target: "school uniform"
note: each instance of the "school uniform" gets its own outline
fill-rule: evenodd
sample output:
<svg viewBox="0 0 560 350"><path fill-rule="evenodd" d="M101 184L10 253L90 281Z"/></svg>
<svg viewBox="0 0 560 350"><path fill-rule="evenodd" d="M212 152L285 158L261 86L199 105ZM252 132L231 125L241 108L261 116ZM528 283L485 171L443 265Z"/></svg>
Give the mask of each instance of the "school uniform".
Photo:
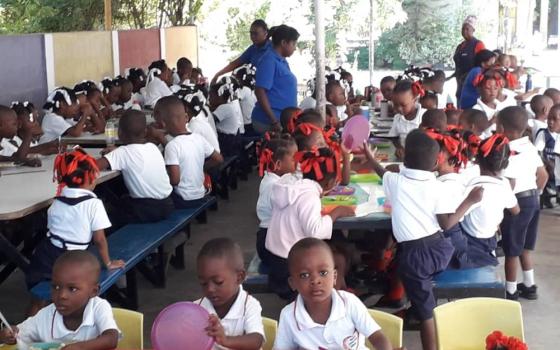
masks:
<svg viewBox="0 0 560 350"><path fill-rule="evenodd" d="M242 126L242 115L241 108L238 101L234 99L234 101L218 106L213 113L216 120L216 126L219 143L224 155L236 155L239 150L239 145L238 134Z"/></svg>
<svg viewBox="0 0 560 350"><path fill-rule="evenodd" d="M542 121L537 119L528 119L528 124L531 129L532 140L533 140L536 145L537 141L537 135L541 129L548 129L548 125L546 120Z"/></svg>
<svg viewBox="0 0 560 350"><path fill-rule="evenodd" d="M538 168L544 166L536 148L530 141L528 137L522 137L522 138L510 141L509 145L512 152L517 153L510 157L508 166L503 173L504 177L515 180L515 186L513 190L517 198L521 210L519 214L514 216L507 212L501 225L502 239L504 252L507 257L513 257L520 256L524 249L529 250L534 250L536 243L540 210L539 195L536 183L536 173Z"/></svg>
<svg viewBox="0 0 560 350"><path fill-rule="evenodd" d="M547 188L552 190L556 190L559 185L560 187L560 161L557 160L557 154L560 153L560 144L558 148L556 146L560 134L552 132L547 128L542 128L536 132L536 136L533 138L535 146L541 154L543 158L554 163L553 171L548 173L549 177L547 184Z"/></svg>
<svg viewBox="0 0 560 350"><path fill-rule="evenodd" d="M137 104L142 108L144 105L145 100L144 96L145 92L145 87L144 87L139 90L141 91L132 94L132 98L131 99L133 104Z"/></svg>
<svg viewBox="0 0 560 350"><path fill-rule="evenodd" d="M312 109L316 108L316 103L317 103L315 98L311 96L306 96L300 103L299 108L303 110L308 109Z"/></svg>
<svg viewBox="0 0 560 350"><path fill-rule="evenodd" d="M133 97L132 96L130 100L123 103L115 103L111 105L111 109L114 111L121 110L121 109L126 111L127 110L131 109L141 111L141 108L139 104L135 102Z"/></svg>
<svg viewBox="0 0 560 350"><path fill-rule="evenodd" d="M479 97L476 104L471 108L478 110L483 111L486 115L489 121L502 109L506 107L500 102L496 99L494 102L497 108L493 108L484 103ZM496 126L495 122L485 130L481 136L482 139L485 139L491 136L494 131L496 130Z"/></svg>
<svg viewBox="0 0 560 350"><path fill-rule="evenodd" d="M111 306L106 300L96 296L97 297L90 298L84 310L82 324L74 331L68 329L64 323L63 317L60 313L56 311L56 306L52 303L42 309L34 316L28 318L17 326L19 330L17 339L29 345L38 342L56 342L68 344L96 339L104 332L110 330L116 330L120 335L120 331L115 321Z"/></svg>
<svg viewBox="0 0 560 350"><path fill-rule="evenodd" d="M514 106L518 106L518 101L514 98L518 95L515 92L509 89L503 87L502 92L506 97L503 101L499 101L502 110L503 108Z"/></svg>
<svg viewBox="0 0 560 350"><path fill-rule="evenodd" d="M252 119L251 117L252 111L257 101L252 89L246 86L244 86L237 92L243 118L243 124L246 126L252 124Z"/></svg>
<svg viewBox="0 0 560 350"><path fill-rule="evenodd" d="M266 264L268 255L266 251L265 244L267 232L272 214L272 205L271 201L273 185L278 182L281 177L272 172L265 172L265 173L260 183L259 190L259 196L257 201L256 210L257 216L260 222L259 225L259 229L257 233L257 237L256 244L257 252L261 260Z"/></svg>
<svg viewBox="0 0 560 350"><path fill-rule="evenodd" d="M64 187L60 196L56 197L48 211L47 237L39 244L30 260L30 265L26 277L26 282L29 289L39 282L51 279L52 267L56 259L67 250L86 250L91 243L94 231L103 230L111 226L110 222L102 202L93 192L85 189Z"/></svg>
<svg viewBox="0 0 560 350"><path fill-rule="evenodd" d="M19 147L17 143L18 142L13 139L3 138L0 141L0 156L9 157L10 157L15 153L16 153L19 148Z"/></svg>
<svg viewBox="0 0 560 350"><path fill-rule="evenodd" d="M314 321L307 311L302 297L298 295L295 301L284 307L281 313L277 332L273 349L279 350L306 349L347 349L366 350L365 340L381 329L370 315L366 307L358 297L351 293L331 289L332 303L330 315L325 324L319 324Z"/></svg>
<svg viewBox="0 0 560 350"><path fill-rule="evenodd" d="M126 221L143 222L153 222L162 220L168 217L174 209L173 202L170 196L173 190L166 169L164 160L162 155L158 148L152 143L146 143L142 144L136 143L122 146L103 156L108 162L112 170L118 170L122 172L124 182L129 192L130 198L127 202L128 206L127 210L130 217Z"/></svg>
<svg viewBox="0 0 560 350"><path fill-rule="evenodd" d="M188 130L196 134L200 135L218 152L220 152L220 147L217 135L215 131L212 128L208 121L204 119L210 119L203 115L199 115L192 118L187 125Z"/></svg>
<svg viewBox="0 0 560 350"><path fill-rule="evenodd" d="M406 137L409 132L413 130L418 128L422 121L422 117L426 110L422 108L419 104L416 104L416 113L415 117L411 120L407 120L404 116L400 114L396 114L394 117L392 126L387 136L397 137L398 135L401 144L404 148Z"/></svg>
<svg viewBox="0 0 560 350"><path fill-rule="evenodd" d="M190 208L198 206L205 195L204 178L204 165L205 159L211 156L214 151L213 147L199 134L190 134L179 135L174 138L166 145L164 157L166 165L177 165L180 169L180 181L178 185L174 187L173 195L173 199L177 208Z"/></svg>
<svg viewBox="0 0 560 350"><path fill-rule="evenodd" d="M449 238L444 237L436 217L437 214L447 214L455 212L461 199L449 197L444 184L437 181L435 175L431 172L408 168L404 167L399 174L388 172L383 175L383 185L386 196L392 206L392 223L393 235L398 243L397 256L397 268L408 297L419 319L424 321L433 317L433 309L436 305L433 290L432 279L435 274L447 268L453 253L453 246Z"/></svg>
<svg viewBox="0 0 560 350"><path fill-rule="evenodd" d="M468 256L468 265L464 267L472 268L486 266L495 266L499 264L495 254L495 250L497 245L496 238L496 231L503 219L505 210L513 208L517 205L517 200L507 179L488 176L480 176L471 180L467 185L468 191L478 186L482 186L484 190L483 196L481 201L473 205L467 212L461 225L468 243L467 258Z"/></svg>
<svg viewBox="0 0 560 350"><path fill-rule="evenodd" d="M39 141L40 144L46 143L54 140L61 136L63 136L69 128L73 127L77 123L72 119L67 119L53 112L48 112L43 118L41 126L43 131L43 135L41 137Z"/></svg>
<svg viewBox="0 0 560 350"><path fill-rule="evenodd" d="M234 302L224 317L219 320L224 330L225 336L240 336L255 333L257 333L265 337L263 322L261 314L262 310L260 302L255 298L247 293L240 284L238 294ZM217 312L209 299L204 297L194 302L207 310L209 314L217 315ZM214 344L213 350L229 349L218 344Z"/></svg>
<svg viewBox="0 0 560 350"><path fill-rule="evenodd" d="M155 105L160 98L172 95L173 93L166 83L159 78L155 76L153 80L152 80L146 85L144 93L144 102L145 106L154 109Z"/></svg>

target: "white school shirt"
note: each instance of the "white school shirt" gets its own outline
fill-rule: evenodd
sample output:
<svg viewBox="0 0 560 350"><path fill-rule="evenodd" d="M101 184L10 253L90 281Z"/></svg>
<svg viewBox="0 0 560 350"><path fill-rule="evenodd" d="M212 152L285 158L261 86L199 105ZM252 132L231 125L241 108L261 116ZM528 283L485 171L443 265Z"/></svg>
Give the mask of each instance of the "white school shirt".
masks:
<svg viewBox="0 0 560 350"><path fill-rule="evenodd" d="M256 209L257 215L260 221L259 228L268 228L270 220L272 216L272 205L271 201L273 184L274 185L281 177L272 172L266 171L261 181L259 188L259 196L257 202Z"/></svg>
<svg viewBox="0 0 560 350"><path fill-rule="evenodd" d="M496 109L492 108L486 104L478 97L476 104L471 108L482 111L486 114L488 120L490 120L502 109L506 107L506 106L496 99L494 102L496 105ZM481 135L481 139L485 139L491 136L492 132L496 130L496 126L495 122L487 128Z"/></svg>
<svg viewBox="0 0 560 350"><path fill-rule="evenodd" d="M436 215L454 213L458 207L457 198L450 198L445 184L438 181L432 172L413 169L403 167L399 173L386 172L383 177L383 189L392 206L392 226L394 235L398 243L423 238L429 236L441 230Z"/></svg>
<svg viewBox="0 0 560 350"><path fill-rule="evenodd" d="M510 179L515 179L514 193L516 194L528 190L537 189L536 176L537 168L542 167L543 163L535 146L530 141L528 137L524 137L510 141L509 145L511 150L517 154L510 156L508 167L503 171L503 176Z"/></svg>
<svg viewBox="0 0 560 350"><path fill-rule="evenodd" d="M528 121L528 125L531 129L532 137L533 140L536 145L537 135L538 131L542 129L547 129L548 127L547 120L543 121L536 119L529 119ZM542 135L544 142L544 133L542 133L538 136Z"/></svg>
<svg viewBox="0 0 560 350"><path fill-rule="evenodd" d="M555 146L553 151L556 156L555 157L554 175L555 177L555 184L557 187L560 186L560 158L559 160L560 154L560 142L559 138L560 134L554 133L555 136L556 134L556 139Z"/></svg>
<svg viewBox="0 0 560 350"><path fill-rule="evenodd" d="M401 144L404 148L406 137L410 131L418 128L422 121L422 117L426 110L422 108L418 103L416 106L417 112L415 117L411 120L407 120L404 116L400 114L396 114L394 117L393 123L388 135L391 136L398 136Z"/></svg>
<svg viewBox="0 0 560 350"><path fill-rule="evenodd" d="M284 307L281 313L274 345L274 350L313 349L341 349L366 350L365 339L381 329L370 315L366 307L354 294L343 291L337 291L332 289L332 303L330 316L324 325L314 322L305 307L302 296L298 295L295 301Z"/></svg>
<svg viewBox="0 0 560 350"><path fill-rule="evenodd" d="M226 336L240 336L253 333L257 333L265 337L262 315L262 308L260 302L255 298L247 293L240 284L240 289L236 299L225 316L220 321ZM214 307L209 299L205 298L201 298L193 303L199 304L211 314L217 315ZM215 343L213 350L229 349Z"/></svg>
<svg viewBox="0 0 560 350"><path fill-rule="evenodd" d="M111 109L114 111L121 110L119 109L127 110L131 109L141 111L141 107L139 103L134 100L134 97L131 97L131 99L123 104L119 104L115 103L111 105Z"/></svg>
<svg viewBox="0 0 560 350"><path fill-rule="evenodd" d="M301 102L299 106L299 108L303 110L308 109L312 109L316 108L316 99L311 96L306 96Z"/></svg>
<svg viewBox="0 0 560 350"><path fill-rule="evenodd" d="M144 105L145 98L144 97L145 91L145 87L144 87L139 90L141 91L132 94L132 98L131 99L133 104L137 104L142 108Z"/></svg>
<svg viewBox="0 0 560 350"><path fill-rule="evenodd" d="M87 244L92 241L92 236L94 231L105 229L111 226L110 222L103 204L101 200L91 191L85 189L64 187L60 196L71 198L76 198L88 195L94 197L74 205L69 205L55 199L48 211L48 222L47 226L50 232L65 240ZM87 247L83 245L77 245L67 244L67 250L85 250ZM51 239L52 244L60 248L63 247L61 242L57 240Z"/></svg>
<svg viewBox="0 0 560 350"><path fill-rule="evenodd" d="M15 139L2 138L0 141L0 156L9 157L10 157L15 153L16 153L19 147L18 145L17 147L17 141L15 141Z"/></svg>
<svg viewBox="0 0 560 350"><path fill-rule="evenodd" d="M132 144L121 146L112 151L104 156L110 164L112 170L118 170L122 171L125 184L132 198L142 198L163 199L169 197L172 191L164 160L162 155L156 145L149 143L142 144Z"/></svg>
<svg viewBox="0 0 560 350"><path fill-rule="evenodd" d="M518 101L514 98L518 95L517 94L516 92L506 88L503 88L502 91L503 94L506 95L506 99L504 101L500 101L501 109L512 106L518 106Z"/></svg>
<svg viewBox="0 0 560 350"><path fill-rule="evenodd" d="M347 109L346 105L341 105L343 106L335 106L335 107L337 111L337 116L341 122L345 120L348 119L348 114L347 116L346 109ZM327 102L327 104L332 104L328 102Z"/></svg>
<svg viewBox="0 0 560 350"><path fill-rule="evenodd" d="M450 173L443 175L437 177L437 180L445 185L446 191L449 197L454 198L461 198L467 193L465 192L466 188L465 177L458 173Z"/></svg>
<svg viewBox="0 0 560 350"><path fill-rule="evenodd" d="M199 114L198 116L191 119L187 125L187 129L192 132L200 135L218 152L220 152L220 148L216 132L212 128L208 121L206 121L207 117L203 115Z"/></svg>
<svg viewBox="0 0 560 350"><path fill-rule="evenodd" d="M155 105L160 98L172 95L173 93L166 83L159 78L154 76L154 79L148 83L145 88L144 95L144 104L154 109Z"/></svg>
<svg viewBox="0 0 560 350"><path fill-rule="evenodd" d="M41 137L39 141L40 144L46 143L54 140L63 135L69 128L73 127L77 123L72 119L66 119L59 115L53 112L48 112L43 118L41 126L43 131L43 135Z"/></svg>
<svg viewBox="0 0 560 350"><path fill-rule="evenodd" d="M104 332L110 330L115 330L120 333L114 318L110 304L105 300L99 297L92 297L88 302L84 310L82 324L74 331L67 329L64 323L62 315L56 311L56 306L51 304L43 308L34 316L28 318L17 326L19 330L18 337L19 340L29 345L35 342L60 342L66 344L85 341L92 340L98 337Z"/></svg>
<svg viewBox="0 0 560 350"><path fill-rule="evenodd" d="M517 199L515 196L508 180L504 178L499 179L489 176L480 176L471 180L467 185L469 191L478 186L482 186L484 190L482 200L472 206L467 212L461 225L464 231L473 237L482 239L493 238L504 216L504 210L514 208L517 204Z"/></svg>
<svg viewBox="0 0 560 350"><path fill-rule="evenodd" d="M238 91L238 96L241 109L243 117L243 124L247 125L252 123L251 115L257 101L253 91L249 87L245 86Z"/></svg>
<svg viewBox="0 0 560 350"><path fill-rule="evenodd" d="M207 104L206 103L203 107L203 111L199 112L199 113L196 117L196 118L200 118L200 120L205 121L210 125L213 131L216 135L217 138L217 131L215 122L214 117ZM204 110L205 111L207 112L205 114Z"/></svg>
<svg viewBox="0 0 560 350"><path fill-rule="evenodd" d="M463 184L467 184L469 182L474 178L480 176L480 169L479 165L472 162L473 161L468 161L465 167L459 169L459 175L461 176Z"/></svg>
<svg viewBox="0 0 560 350"><path fill-rule="evenodd" d="M213 113L217 120L216 127L217 131L224 134L236 135L240 129L242 124L242 115L241 108L237 100L218 106Z"/></svg>
<svg viewBox="0 0 560 350"><path fill-rule="evenodd" d="M205 194L204 181L204 162L214 151L213 147L201 136L193 133L193 134L175 136L165 147L165 165L178 165L180 169L180 181L178 185L174 187L175 193L185 200L194 200L202 198Z"/></svg>

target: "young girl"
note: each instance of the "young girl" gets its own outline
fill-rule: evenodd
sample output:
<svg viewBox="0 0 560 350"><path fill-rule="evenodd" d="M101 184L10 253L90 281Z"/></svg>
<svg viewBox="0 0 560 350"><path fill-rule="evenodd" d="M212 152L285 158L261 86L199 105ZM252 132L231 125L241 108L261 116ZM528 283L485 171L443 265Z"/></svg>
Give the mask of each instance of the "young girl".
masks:
<svg viewBox="0 0 560 350"><path fill-rule="evenodd" d="M23 139L25 138L25 130L31 130L31 140L29 153L36 154L48 155L57 153L59 149L58 139L47 143L41 144L38 141L43 133L38 120L38 112L34 105L31 102L25 101L23 102L13 102L11 107L17 115L18 119L18 129L17 136L13 138L16 141L17 147L21 147Z"/></svg>
<svg viewBox="0 0 560 350"><path fill-rule="evenodd" d="M232 72L241 85L241 87L237 92L238 97L243 117L243 121L245 134L253 134L251 114L256 102L256 98L254 94L256 67L249 63L238 68Z"/></svg>
<svg viewBox="0 0 560 350"><path fill-rule="evenodd" d="M188 130L205 138L208 143L219 153L221 152L216 132L212 128L208 121L209 118L207 109L205 108L206 104L206 99L200 90L193 89L189 90L183 89L176 94L183 102L187 114L188 122Z"/></svg>
<svg viewBox="0 0 560 350"><path fill-rule="evenodd" d="M327 84L326 89L326 98L327 102L335 106L337 110L337 114L340 121L343 122L349 117L347 113L348 109L347 101L344 89L339 81L333 80Z"/></svg>
<svg viewBox="0 0 560 350"><path fill-rule="evenodd" d="M502 88L502 81L498 73L492 70L489 70L480 74L474 79L473 83L477 88L480 96L477 100L477 102L472 108L483 111L486 115L490 123L490 125L485 131L481 137L485 138L489 137L496 128L495 122L497 113L505 107L497 100L497 98L500 88Z"/></svg>
<svg viewBox="0 0 560 350"><path fill-rule="evenodd" d="M117 104L120 99L121 89L119 83L119 77L115 78L116 79L105 78L101 81L100 85L100 89L103 94L103 96L110 105L112 110L116 111L121 108Z"/></svg>
<svg viewBox="0 0 560 350"><path fill-rule="evenodd" d="M291 299L294 295L287 287L288 272L287 259L289 250L300 238L311 237L326 239L331 239L333 222L339 218L355 215L350 207L338 207L325 216L321 215L321 197L335 187L337 183L338 165L333 152L327 148L320 148L313 151L298 152L296 156L302 171L302 179L287 174L281 177L272 189L272 215L267 233L265 245L266 249L270 255L268 260L270 269L269 282L271 289L284 298Z"/></svg>
<svg viewBox="0 0 560 350"><path fill-rule="evenodd" d="M295 132L296 122L303 112L303 110L297 107L288 107L281 111L280 120L281 126L283 131L291 135Z"/></svg>
<svg viewBox="0 0 560 350"><path fill-rule="evenodd" d="M265 246L266 236L272 214L272 205L271 201L273 185L284 175L296 172L296 162L294 157L297 150L297 146L293 138L288 135L283 135L266 141L262 146L259 161L259 173L262 178L259 188L259 195L256 207L257 215L260 221L256 244L258 254L262 261L267 264L267 257Z"/></svg>
<svg viewBox="0 0 560 350"><path fill-rule="evenodd" d="M240 87L239 83L234 77L223 77L214 85L210 86L209 101L210 108L215 118L218 138L222 152L226 155L234 155L238 153L239 143L238 134L243 126L243 117L240 105L237 99L237 92Z"/></svg>
<svg viewBox="0 0 560 350"><path fill-rule="evenodd" d="M299 108L303 110L313 108L317 107L316 106L316 93L315 89L316 85L316 78L312 78L307 81L307 92L308 96L307 96L300 102L299 107Z"/></svg>
<svg viewBox="0 0 560 350"><path fill-rule="evenodd" d="M115 111L119 111L119 110L123 112L129 109L141 110L140 104L136 101L134 99L132 95L133 86L132 82L125 78L119 75L115 79L115 83L119 86L120 92L118 97L118 101L112 104L112 109Z"/></svg>
<svg viewBox="0 0 560 350"><path fill-rule="evenodd" d="M42 121L43 136L40 138L39 143L44 143L49 142L66 135L74 137L79 137L84 130L87 119L85 115L80 113L80 108L75 94L72 90L65 87L61 87L56 89L50 93L44 106L46 113ZM75 122L73 118L79 116L78 122Z"/></svg>
<svg viewBox="0 0 560 350"><path fill-rule="evenodd" d="M48 211L48 228L47 237L39 244L30 260L30 266L25 280L29 290L38 283L50 279L53 264L56 259L67 250L86 250L93 241L97 247L102 263L109 269L116 269L124 266L124 262L120 260L110 260L104 230L111 226L102 202L93 192L95 181L99 173L95 159L79 148L70 152L60 154L56 157L54 165L54 175L58 183L57 196ZM43 304L39 301L34 301L32 308L37 311L36 307Z"/></svg>
<svg viewBox="0 0 560 350"><path fill-rule="evenodd" d="M146 107L153 108L158 100L163 97L172 95L173 93L169 87L172 83L172 72L169 68L164 60L159 60L151 63L146 81L146 86L144 92L144 103Z"/></svg>
<svg viewBox="0 0 560 350"><path fill-rule="evenodd" d="M132 100L134 104L139 104L142 108L144 105L144 99L146 80L146 74L142 68L128 68L125 73L125 78L129 80L132 84Z"/></svg>

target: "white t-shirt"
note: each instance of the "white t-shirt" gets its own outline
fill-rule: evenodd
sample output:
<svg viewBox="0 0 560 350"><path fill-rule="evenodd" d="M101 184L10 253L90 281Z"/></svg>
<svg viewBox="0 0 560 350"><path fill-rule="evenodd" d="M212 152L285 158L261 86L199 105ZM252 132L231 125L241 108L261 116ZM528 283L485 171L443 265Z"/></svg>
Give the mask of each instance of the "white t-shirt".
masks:
<svg viewBox="0 0 560 350"><path fill-rule="evenodd" d="M480 176L480 169L479 165L474 163L470 161L468 161L465 167L459 169L459 175L461 176L463 184L467 184L469 182L474 178Z"/></svg>
<svg viewBox="0 0 560 350"><path fill-rule="evenodd" d="M145 88L144 95L144 104L154 109L155 105L160 98L172 95L173 93L166 83L156 76L152 81L149 82Z"/></svg>
<svg viewBox="0 0 560 350"><path fill-rule="evenodd" d="M366 307L354 294L343 291L337 291L332 289L332 305L330 315L325 325L314 322L305 307L303 299L299 294L295 301L284 307L281 313L274 346L274 350L313 349L347 349L366 350L365 339L381 329L370 315Z"/></svg>
<svg viewBox="0 0 560 350"><path fill-rule="evenodd" d="M49 112L43 117L42 124L43 135L40 137L39 143L43 144L54 140L63 135L69 128L73 127L77 123L72 119L66 119L59 115L53 112Z"/></svg>
<svg viewBox="0 0 560 350"><path fill-rule="evenodd" d="M537 189L536 176L537 168L542 167L543 163L535 146L530 141L528 137L523 137L509 142L510 150L517 153L517 154L510 156L508 166L504 171L503 176L510 179L515 179L515 184L514 193L518 193L529 190Z"/></svg>
<svg viewBox="0 0 560 350"><path fill-rule="evenodd" d="M265 337L263 322L261 314L262 310L260 302L255 298L250 295L240 286L240 289L236 299L226 315L220 321L226 336L239 336L254 333L260 334ZM200 305L211 314L217 314L213 305L206 297L193 302ZM213 350L229 349L215 343Z"/></svg>
<svg viewBox="0 0 560 350"><path fill-rule="evenodd" d="M167 173L163 157L157 146L151 143L143 144L132 144L121 146L104 156L110 164L112 170L118 170L122 171L125 184L132 198L142 198L163 199L169 197L172 191L172 187Z"/></svg>
<svg viewBox="0 0 560 350"><path fill-rule="evenodd" d="M406 137L410 131L418 128L422 121L422 117L426 110L422 108L419 104L416 105L417 111L416 116L411 120L407 120L404 116L400 114L396 114L394 117L393 123L388 135L391 136L399 136L400 143L404 148Z"/></svg>
<svg viewBox="0 0 560 350"><path fill-rule="evenodd" d="M257 101L253 91L249 87L245 86L238 91L238 96L241 109L243 117L243 124L247 125L252 123L252 119L251 117L253 109Z"/></svg>
<svg viewBox="0 0 560 350"><path fill-rule="evenodd" d="M503 219L505 209L511 209L517 205L517 200L515 196L508 180L504 178L499 179L488 176L480 176L471 180L467 185L469 191L478 186L482 186L484 190L482 200L471 207L467 212L462 223L462 226L465 232L473 237L485 239L494 237L499 225Z"/></svg>
<svg viewBox="0 0 560 350"><path fill-rule="evenodd" d="M383 178L383 189L392 206L392 226L395 239L399 242L414 240L429 236L441 230L436 215L454 213L459 205L457 198L452 198L448 196L446 185L436 180L435 173L403 167L399 173L386 172Z"/></svg>
<svg viewBox="0 0 560 350"><path fill-rule="evenodd" d="M540 129L544 129L548 128L547 120L543 121L536 119L529 119L528 121L528 125L531 129L532 137L536 145L536 142L537 134ZM541 134L544 141L544 133L541 133Z"/></svg>
<svg viewBox="0 0 560 350"><path fill-rule="evenodd" d="M119 109L127 110L131 109L140 111L142 109L141 108L140 104L136 101L135 101L134 97L131 97L131 99L123 104L119 104L115 103L111 105L111 109L114 111L121 110Z"/></svg>
<svg viewBox="0 0 560 350"><path fill-rule="evenodd" d="M145 91L145 87L144 87L140 89L140 92L133 93L131 99L133 104L137 104L141 107L145 106L144 105L145 98L144 97Z"/></svg>
<svg viewBox="0 0 560 350"><path fill-rule="evenodd" d="M236 135L240 129L243 124L242 121L243 118L239 102L236 100L229 103L223 104L217 107L213 114L217 118L218 122L216 126L217 131L224 134Z"/></svg>
<svg viewBox="0 0 560 350"><path fill-rule="evenodd" d="M299 108L303 110L308 109L312 109L316 108L316 99L310 96L306 96L301 102L299 106Z"/></svg>
<svg viewBox="0 0 560 350"><path fill-rule="evenodd" d="M272 191L273 185L281 178L274 173L270 172L266 172L262 179L259 188L259 195L256 207L257 215L260 221L259 227L264 228L268 228L270 220L272 216L272 205L271 201Z"/></svg>
<svg viewBox="0 0 560 350"><path fill-rule="evenodd" d="M483 111L486 115L489 121L500 111L507 106L496 99L494 102L496 105L495 109L491 107L486 104L478 97L477 102L472 108L478 110ZM486 139L492 135L492 132L496 130L496 126L495 121L485 130L481 136L482 139Z"/></svg>
<svg viewBox="0 0 560 350"><path fill-rule="evenodd" d="M200 135L205 138L206 141L218 152L220 152L220 148L216 132L214 131L204 115L199 114L197 117L192 118L187 125L187 129L192 132Z"/></svg>
<svg viewBox="0 0 560 350"><path fill-rule="evenodd" d="M185 200L194 200L202 198L205 194L204 181L204 163L206 158L210 156L214 152L214 148L201 136L197 134L190 134L186 135L179 135L172 139L165 147L165 165L178 165L180 169L180 181L178 185L174 187L175 193Z"/></svg>
<svg viewBox="0 0 560 350"><path fill-rule="evenodd" d="M93 232L105 229L111 226L110 222L102 202L92 191L79 188L74 188L64 187L61 193L61 197L76 198L91 195L93 198L83 201L75 205L69 205L55 199L48 211L48 226L49 231L66 241L76 242L86 244L92 240ZM68 244L67 250L84 250L88 246ZM52 244L62 249L62 243L57 240L51 239Z"/></svg>
<svg viewBox="0 0 560 350"><path fill-rule="evenodd" d="M518 106L518 101L514 98L518 95L517 94L516 92L506 88L503 88L502 91L503 94L506 95L506 99L503 101L499 101L501 109L512 106Z"/></svg>
<svg viewBox="0 0 560 350"><path fill-rule="evenodd" d="M16 140L14 139L2 138L0 141L0 156L9 157L10 157L15 153L16 153L19 147Z"/></svg>
<svg viewBox="0 0 560 350"><path fill-rule="evenodd" d="M555 146L553 151L556 155L555 160L554 172L555 180L555 184L557 187L560 186L560 142L559 138L560 134L554 134L556 135L556 139Z"/></svg>
<svg viewBox="0 0 560 350"><path fill-rule="evenodd" d="M110 304L105 300L99 297L92 297L88 302L84 310L82 324L74 331L67 329L64 323L62 315L56 311L55 305L51 304L43 308L34 316L28 318L23 322L18 325L19 331L17 339L29 345L35 342L60 342L65 344L69 344L77 342L92 340L98 337L104 332L108 330L115 330L121 334L114 319Z"/></svg>

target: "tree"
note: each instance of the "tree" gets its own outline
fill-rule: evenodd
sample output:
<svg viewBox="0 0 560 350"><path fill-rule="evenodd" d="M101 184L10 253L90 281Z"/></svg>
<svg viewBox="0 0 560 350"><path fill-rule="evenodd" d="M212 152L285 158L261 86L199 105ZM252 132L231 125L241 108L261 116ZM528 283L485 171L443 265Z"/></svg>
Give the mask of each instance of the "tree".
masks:
<svg viewBox="0 0 560 350"><path fill-rule="evenodd" d="M164 15L173 26L179 26L189 24L194 24L200 12L200 10L203 4L203 0L159 0L160 22L160 27Z"/></svg>
<svg viewBox="0 0 560 350"><path fill-rule="evenodd" d="M157 3L153 0L119 0L117 3L116 10L114 13L115 27L121 27L139 29L147 28L155 26L157 14Z"/></svg>
<svg viewBox="0 0 560 350"><path fill-rule="evenodd" d="M265 19L270 9L270 1L267 0L258 8L254 11L248 12L242 12L238 7L232 7L228 8L228 14L231 19L228 23L226 33L229 48L237 54L245 50L248 46L252 44L248 35L251 23L258 18Z"/></svg>

